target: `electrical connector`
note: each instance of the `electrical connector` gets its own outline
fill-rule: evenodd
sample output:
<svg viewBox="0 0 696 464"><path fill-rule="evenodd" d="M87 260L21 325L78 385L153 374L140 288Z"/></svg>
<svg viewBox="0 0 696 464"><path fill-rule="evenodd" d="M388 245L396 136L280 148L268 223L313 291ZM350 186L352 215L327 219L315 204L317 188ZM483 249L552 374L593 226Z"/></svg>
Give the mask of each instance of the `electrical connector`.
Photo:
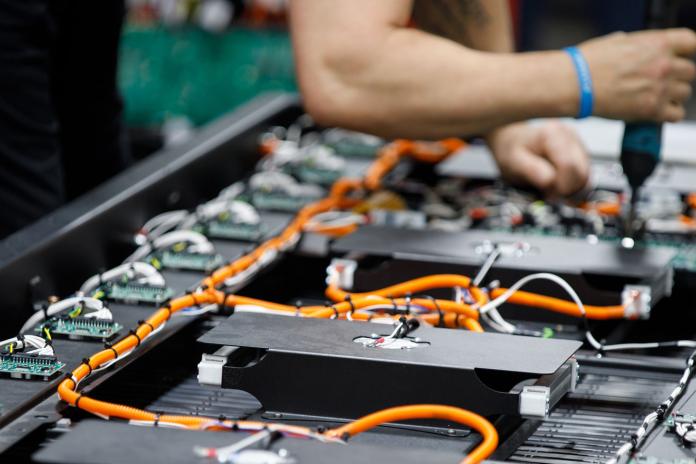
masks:
<svg viewBox="0 0 696 464"><path fill-rule="evenodd" d="M543 386L525 386L520 394L519 411L521 416L535 418L543 418L547 417L549 411L550 393L550 388Z"/></svg>
<svg viewBox="0 0 696 464"><path fill-rule="evenodd" d="M327 285L332 285L345 290L349 290L353 288L354 282L354 275L358 265L356 261L347 259L332 259L331 263L327 268L327 276L326 281Z"/></svg>
<svg viewBox="0 0 696 464"><path fill-rule="evenodd" d="M628 285L624 287L621 295L622 305L625 307L624 314L625 319L648 319L650 316L652 299L650 287L642 285Z"/></svg>

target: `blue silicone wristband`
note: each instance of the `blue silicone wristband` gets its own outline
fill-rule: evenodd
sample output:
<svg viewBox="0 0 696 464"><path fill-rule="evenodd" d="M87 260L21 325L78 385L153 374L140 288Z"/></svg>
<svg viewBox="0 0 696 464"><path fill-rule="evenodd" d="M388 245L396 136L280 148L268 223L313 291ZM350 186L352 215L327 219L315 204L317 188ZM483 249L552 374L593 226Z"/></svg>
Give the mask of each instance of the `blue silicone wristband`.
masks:
<svg viewBox="0 0 696 464"><path fill-rule="evenodd" d="M579 111L576 117L580 119L588 117L592 115L594 110L594 96L592 79L589 67L581 51L576 47L568 47L563 49L571 58L575 68L578 79L580 94L580 100Z"/></svg>

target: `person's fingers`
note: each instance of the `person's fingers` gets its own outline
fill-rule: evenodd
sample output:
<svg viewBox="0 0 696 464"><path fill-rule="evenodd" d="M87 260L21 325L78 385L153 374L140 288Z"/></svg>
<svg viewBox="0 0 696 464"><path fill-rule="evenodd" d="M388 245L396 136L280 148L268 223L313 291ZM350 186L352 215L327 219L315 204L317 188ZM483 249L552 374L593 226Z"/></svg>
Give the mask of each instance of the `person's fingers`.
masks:
<svg viewBox="0 0 696 464"><path fill-rule="evenodd" d="M677 55L687 57L693 56L696 52L696 32L687 28L676 28L674 29L669 29L664 31L668 44L672 51Z"/></svg>
<svg viewBox="0 0 696 464"><path fill-rule="evenodd" d="M678 81L673 81L667 84L667 98L671 101L677 103L683 103L691 97L693 90L691 85L684 82Z"/></svg>
<svg viewBox="0 0 696 464"><path fill-rule="evenodd" d="M588 181L589 175L589 159L580 139L573 130L558 122L553 122L546 125L542 130L542 150L540 154L549 160L556 172L556 176L553 193L563 196L569 196L584 188Z"/></svg>
<svg viewBox="0 0 696 464"><path fill-rule="evenodd" d="M520 146L515 148L510 157L511 162L502 166L505 178L511 183L520 184L528 184L536 188L541 191L546 192L553 189L556 175L556 171L550 162L532 151L527 146Z"/></svg>
<svg viewBox="0 0 696 464"><path fill-rule="evenodd" d="M693 61L683 58L676 57L672 59L671 72L671 76L675 79L682 81L688 82L693 81L696 77L696 65Z"/></svg>
<svg viewBox="0 0 696 464"><path fill-rule="evenodd" d="M685 107L682 104L674 102L668 102L661 110L659 116L658 115L659 120L666 122L678 122L684 119L686 115Z"/></svg>

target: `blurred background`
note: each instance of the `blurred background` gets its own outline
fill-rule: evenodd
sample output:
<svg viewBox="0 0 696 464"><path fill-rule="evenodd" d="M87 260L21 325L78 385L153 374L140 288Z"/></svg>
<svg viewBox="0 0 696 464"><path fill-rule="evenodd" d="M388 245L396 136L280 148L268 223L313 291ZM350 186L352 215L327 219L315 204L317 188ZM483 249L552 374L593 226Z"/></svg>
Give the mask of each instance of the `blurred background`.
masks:
<svg viewBox="0 0 696 464"><path fill-rule="evenodd" d="M122 35L119 80L126 107L126 116L133 153L139 159L166 144L179 143L189 138L196 128L231 110L265 91L296 91L291 46L286 24L287 0L130 0L127 22ZM519 50L555 49L617 30L629 31L641 28L643 0L510 0L513 11ZM684 1L680 17L681 25L696 28L696 1ZM696 102L691 101L689 118L696 119Z"/></svg>

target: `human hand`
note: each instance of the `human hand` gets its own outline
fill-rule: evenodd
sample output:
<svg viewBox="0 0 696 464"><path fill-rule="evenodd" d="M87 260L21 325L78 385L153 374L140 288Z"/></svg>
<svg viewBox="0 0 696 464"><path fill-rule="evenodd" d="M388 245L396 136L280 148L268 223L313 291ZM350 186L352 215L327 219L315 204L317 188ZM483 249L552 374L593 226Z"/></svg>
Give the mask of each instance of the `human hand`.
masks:
<svg viewBox="0 0 696 464"><path fill-rule="evenodd" d="M538 127L524 123L513 124L497 129L489 134L486 138L501 171L502 177L513 183L530 185L551 196L569 196L581 190L586 186L589 176L589 159L580 139L573 129L557 121L550 121Z"/></svg>
<svg viewBox="0 0 696 464"><path fill-rule="evenodd" d="M685 117L684 103L692 95L691 83L696 76L696 66L689 58L696 54L696 33L688 29L667 29L613 34L587 41L579 46L588 63L593 81L595 96L595 114L613 119L667 122L677 122Z"/></svg>

